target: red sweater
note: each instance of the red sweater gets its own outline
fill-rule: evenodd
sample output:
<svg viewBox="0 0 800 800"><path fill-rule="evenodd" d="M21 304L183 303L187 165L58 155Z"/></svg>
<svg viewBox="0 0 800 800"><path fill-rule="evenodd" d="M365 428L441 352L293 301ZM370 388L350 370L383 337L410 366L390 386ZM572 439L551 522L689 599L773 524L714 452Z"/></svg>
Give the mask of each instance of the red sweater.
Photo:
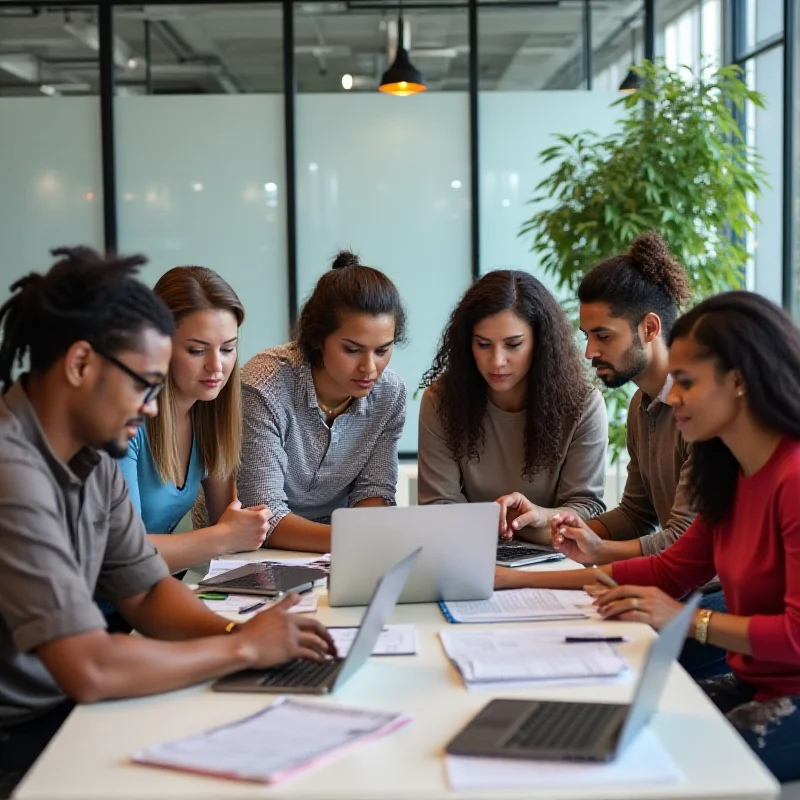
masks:
<svg viewBox="0 0 800 800"><path fill-rule="evenodd" d="M727 658L733 674L756 688L756 701L786 695L800 695L800 441L784 439L766 463L755 475L747 477L740 475L731 514L718 526L709 526L699 516L678 541L660 554L614 563L612 575L619 584L655 585L677 599L701 586L718 574L730 614L750 617L748 632L753 656L729 652Z"/></svg>

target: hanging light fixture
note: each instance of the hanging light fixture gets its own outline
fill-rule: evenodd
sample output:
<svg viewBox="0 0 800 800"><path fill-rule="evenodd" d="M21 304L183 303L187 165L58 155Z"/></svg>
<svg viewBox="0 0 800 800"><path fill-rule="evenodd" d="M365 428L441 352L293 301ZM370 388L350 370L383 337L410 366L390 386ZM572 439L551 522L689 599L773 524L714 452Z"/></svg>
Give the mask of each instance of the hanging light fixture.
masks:
<svg viewBox="0 0 800 800"><path fill-rule="evenodd" d="M395 60L382 75L379 91L396 96L410 96L427 90L427 86L423 75L411 64L409 55L404 46L404 29L401 0L399 6L397 45Z"/></svg>
<svg viewBox="0 0 800 800"><path fill-rule="evenodd" d="M620 93L633 93L637 91L641 88L642 82L641 76L636 73L631 67L619 87ZM632 42L632 46L631 61L632 65L636 63L636 34L635 29L631 26Z"/></svg>

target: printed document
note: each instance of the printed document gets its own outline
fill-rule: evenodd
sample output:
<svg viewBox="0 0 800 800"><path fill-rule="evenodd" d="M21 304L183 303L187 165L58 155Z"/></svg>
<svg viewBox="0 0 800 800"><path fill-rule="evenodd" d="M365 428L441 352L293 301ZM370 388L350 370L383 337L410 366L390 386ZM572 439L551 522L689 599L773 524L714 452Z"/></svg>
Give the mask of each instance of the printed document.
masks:
<svg viewBox="0 0 800 800"><path fill-rule="evenodd" d="M578 619L587 617L587 608L577 603L577 596L586 594L567 591L528 588L497 591L487 600L445 602L440 603L443 612L450 622L477 623L571 619Z"/></svg>
<svg viewBox="0 0 800 800"><path fill-rule="evenodd" d="M384 627L372 652L372 656L389 655L415 655L418 648L418 630L415 624L398 624ZM328 630L336 644L339 657L344 658L346 657L359 629L355 627L329 627Z"/></svg>
<svg viewBox="0 0 800 800"><path fill-rule="evenodd" d="M195 735L146 748L132 755L134 762L226 778L265 783L276 783L292 777L311 767L329 760L348 748L387 734L408 723L410 719L402 714L345 707L326 703L299 702L282 696L271 705L253 716Z"/></svg>

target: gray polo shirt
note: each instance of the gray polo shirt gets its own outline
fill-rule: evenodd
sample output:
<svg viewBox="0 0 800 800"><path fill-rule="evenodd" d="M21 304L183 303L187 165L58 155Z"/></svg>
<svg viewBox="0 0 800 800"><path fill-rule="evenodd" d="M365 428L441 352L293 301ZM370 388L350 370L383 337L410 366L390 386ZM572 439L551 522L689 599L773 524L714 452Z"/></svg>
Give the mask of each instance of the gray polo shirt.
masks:
<svg viewBox="0 0 800 800"><path fill-rule="evenodd" d="M106 627L105 619L93 600L93 594L115 600L144 592L169 574L165 563L148 540L142 523L135 512L116 460L85 448L66 465L53 452L19 380L0 400L0 725L22 721L50 710L66 697L35 653L36 648L54 640Z"/></svg>

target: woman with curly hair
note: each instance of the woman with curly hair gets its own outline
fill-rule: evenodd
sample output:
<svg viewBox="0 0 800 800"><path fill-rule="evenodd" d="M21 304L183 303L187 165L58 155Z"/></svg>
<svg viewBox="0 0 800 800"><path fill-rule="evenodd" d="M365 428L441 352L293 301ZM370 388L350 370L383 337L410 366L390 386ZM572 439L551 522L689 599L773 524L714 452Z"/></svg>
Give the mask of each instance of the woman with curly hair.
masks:
<svg viewBox="0 0 800 800"><path fill-rule="evenodd" d="M604 511L605 458L608 436L605 406L600 393L587 382L567 316L549 291L536 278L522 271L499 270L487 274L469 289L451 315L433 364L423 378L419 430L419 504L493 501L499 498L503 508L500 535L511 538L511 524L524 500L529 522L521 537L542 540L542 531L531 537L535 529L546 529L557 509L574 511L584 520ZM536 513L531 515L529 502L534 504Z"/></svg>

